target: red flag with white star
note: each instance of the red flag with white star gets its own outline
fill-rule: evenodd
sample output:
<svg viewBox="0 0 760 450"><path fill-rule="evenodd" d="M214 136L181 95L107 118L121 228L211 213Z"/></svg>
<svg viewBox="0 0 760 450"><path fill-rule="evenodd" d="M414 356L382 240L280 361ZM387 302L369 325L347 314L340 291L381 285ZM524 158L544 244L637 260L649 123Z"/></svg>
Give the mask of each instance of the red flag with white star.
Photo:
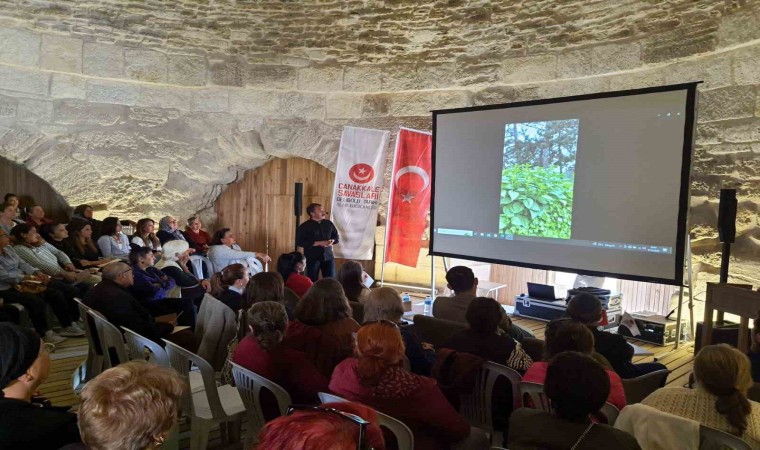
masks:
<svg viewBox="0 0 760 450"><path fill-rule="evenodd" d="M403 128L398 132L391 183L386 241L385 262L394 262L416 268L422 242L422 236L428 224L427 220L430 207L431 189L431 167L432 137L430 133Z"/></svg>

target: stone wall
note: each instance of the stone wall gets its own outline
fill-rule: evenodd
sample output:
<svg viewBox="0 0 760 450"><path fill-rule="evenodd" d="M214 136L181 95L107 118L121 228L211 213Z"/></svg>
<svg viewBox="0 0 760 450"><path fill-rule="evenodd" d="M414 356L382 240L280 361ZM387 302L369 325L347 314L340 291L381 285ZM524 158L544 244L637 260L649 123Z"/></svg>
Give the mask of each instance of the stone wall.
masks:
<svg viewBox="0 0 760 450"><path fill-rule="evenodd" d="M622 0L502 2L455 0L421 1L288 1L112 0L0 1L0 155L23 164L50 183L71 203L99 203L100 213L134 217L207 211L226 184L272 157L303 156L334 168L341 128L350 125L396 130L400 125L429 130L429 109L487 104L702 80L692 190L692 237L700 282L716 277L719 245L715 228L718 189L727 186L738 186L740 203L739 232L731 274L738 280L760 284L760 237L758 215L760 200L760 105L756 96L760 78L760 1L677 0L665 2Z"/></svg>

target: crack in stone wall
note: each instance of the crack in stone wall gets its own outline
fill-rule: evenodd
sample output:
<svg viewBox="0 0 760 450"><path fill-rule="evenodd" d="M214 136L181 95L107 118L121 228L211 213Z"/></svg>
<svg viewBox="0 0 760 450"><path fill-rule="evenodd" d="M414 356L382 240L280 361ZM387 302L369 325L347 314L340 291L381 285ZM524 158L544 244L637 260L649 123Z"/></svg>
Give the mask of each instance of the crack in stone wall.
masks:
<svg viewBox="0 0 760 450"><path fill-rule="evenodd" d="M691 232L699 285L716 279L720 248L716 229L718 189L737 186L741 209L731 277L737 281L760 284L760 104L757 97L760 75L760 1L676 1L663 4L638 1L530 2L479 2L460 0L425 2L373 1L319 2L228 1L212 3L186 0L133 2L99 1L0 1L0 155L23 164L50 183L70 204L99 203L100 213L133 217L204 212L213 220L212 204L221 191L245 170L257 167L272 157L304 156L334 169L342 126L351 125L395 131L401 126L430 130L430 109L490 104L702 80L692 179Z"/></svg>

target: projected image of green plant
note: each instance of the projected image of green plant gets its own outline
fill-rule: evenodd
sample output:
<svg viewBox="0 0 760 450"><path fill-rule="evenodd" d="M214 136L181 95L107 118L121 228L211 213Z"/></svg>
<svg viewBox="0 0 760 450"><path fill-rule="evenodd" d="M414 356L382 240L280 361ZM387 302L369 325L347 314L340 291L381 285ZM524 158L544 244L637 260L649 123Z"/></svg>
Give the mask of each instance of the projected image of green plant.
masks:
<svg viewBox="0 0 760 450"><path fill-rule="evenodd" d="M571 238L573 193L578 130L578 119L510 124L505 125L504 156L504 166L502 174L499 230L501 234L567 239Z"/></svg>

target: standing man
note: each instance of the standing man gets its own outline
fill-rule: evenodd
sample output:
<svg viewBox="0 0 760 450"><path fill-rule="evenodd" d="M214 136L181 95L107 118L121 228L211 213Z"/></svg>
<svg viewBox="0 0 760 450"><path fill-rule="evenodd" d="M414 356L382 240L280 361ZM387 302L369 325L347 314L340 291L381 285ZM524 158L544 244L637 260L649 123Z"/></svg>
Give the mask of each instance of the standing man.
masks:
<svg viewBox="0 0 760 450"><path fill-rule="evenodd" d="M306 259L306 271L309 278L314 282L318 280L320 269L323 278L333 277L335 273L335 267L333 251L333 245L338 243L339 239L338 233L334 224L325 218L326 214L322 205L313 202L305 208L310 219L298 226L296 238L296 245L303 248L303 252Z"/></svg>

